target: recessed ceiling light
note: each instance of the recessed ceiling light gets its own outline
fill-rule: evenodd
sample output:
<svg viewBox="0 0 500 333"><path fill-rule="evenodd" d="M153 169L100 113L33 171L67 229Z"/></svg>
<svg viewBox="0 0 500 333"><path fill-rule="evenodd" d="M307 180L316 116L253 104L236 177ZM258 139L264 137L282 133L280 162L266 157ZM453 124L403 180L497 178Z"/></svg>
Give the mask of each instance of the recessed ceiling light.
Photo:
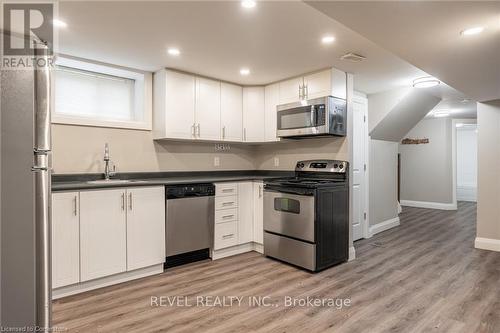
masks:
<svg viewBox="0 0 500 333"><path fill-rule="evenodd" d="M461 35L466 36L475 35L480 33L483 32L484 28L479 26L477 27L475 27L463 30L462 32L461 30Z"/></svg>
<svg viewBox="0 0 500 333"><path fill-rule="evenodd" d="M413 87L418 88L428 88L436 86L440 84L440 81L434 77L428 76L429 77L424 77L413 80Z"/></svg>
<svg viewBox="0 0 500 333"><path fill-rule="evenodd" d="M53 20L53 25L56 27L60 27L64 28L67 27L67 23L63 21L56 19Z"/></svg>
<svg viewBox="0 0 500 333"><path fill-rule="evenodd" d="M176 48L168 48L167 52L168 52L169 55L176 56L180 55L180 50Z"/></svg>
<svg viewBox="0 0 500 333"><path fill-rule="evenodd" d="M445 117L449 116L451 114L447 111L438 111L433 113L434 117L438 118Z"/></svg>
<svg viewBox="0 0 500 333"><path fill-rule="evenodd" d="M246 76L250 74L250 70L247 68L244 68L240 69L240 74L244 76Z"/></svg>
<svg viewBox="0 0 500 333"><path fill-rule="evenodd" d="M461 100L461 103L465 104L471 102L471 99L465 98Z"/></svg>
<svg viewBox="0 0 500 333"><path fill-rule="evenodd" d="M254 8L256 5L256 1L254 0L242 0L241 2L241 6L244 8L251 9L249 8Z"/></svg>
<svg viewBox="0 0 500 333"><path fill-rule="evenodd" d="M329 44L335 41L335 37L331 36L324 36L321 41L322 41L323 44Z"/></svg>

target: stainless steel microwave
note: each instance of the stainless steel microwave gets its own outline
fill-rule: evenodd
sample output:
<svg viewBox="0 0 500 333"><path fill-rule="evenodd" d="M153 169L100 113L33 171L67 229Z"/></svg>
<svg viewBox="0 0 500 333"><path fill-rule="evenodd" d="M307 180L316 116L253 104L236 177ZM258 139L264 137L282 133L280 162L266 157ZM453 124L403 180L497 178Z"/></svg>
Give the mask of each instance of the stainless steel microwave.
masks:
<svg viewBox="0 0 500 333"><path fill-rule="evenodd" d="M346 100L330 96L318 98L294 103L285 104L277 106L277 136L284 138L298 138L316 136L346 136L347 105Z"/></svg>

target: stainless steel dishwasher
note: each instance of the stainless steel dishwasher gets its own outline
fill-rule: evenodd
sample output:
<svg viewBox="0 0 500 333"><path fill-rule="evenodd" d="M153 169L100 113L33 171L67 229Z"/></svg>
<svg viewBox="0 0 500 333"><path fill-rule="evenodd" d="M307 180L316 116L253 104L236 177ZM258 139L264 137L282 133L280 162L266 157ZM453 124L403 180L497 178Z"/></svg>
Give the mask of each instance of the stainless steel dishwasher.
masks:
<svg viewBox="0 0 500 333"><path fill-rule="evenodd" d="M213 246L215 193L215 184L194 184L190 185L166 185L166 260L165 267L167 268L209 258L211 250Z"/></svg>

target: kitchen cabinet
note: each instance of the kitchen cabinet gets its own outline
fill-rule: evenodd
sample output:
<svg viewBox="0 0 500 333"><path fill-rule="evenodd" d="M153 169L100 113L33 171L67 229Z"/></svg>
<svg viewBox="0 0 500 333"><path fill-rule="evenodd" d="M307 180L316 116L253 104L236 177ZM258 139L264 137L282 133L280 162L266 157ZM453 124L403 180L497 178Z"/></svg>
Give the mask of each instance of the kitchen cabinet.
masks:
<svg viewBox="0 0 500 333"><path fill-rule="evenodd" d="M126 189L113 189L111 190L106 190L84 191L80 192L80 251L81 281L86 281L126 271L127 262L126 233Z"/></svg>
<svg viewBox="0 0 500 333"><path fill-rule="evenodd" d="M243 87L243 141L248 142L263 142L265 135L265 127L264 123L265 117L265 98L264 96L265 92L264 87Z"/></svg>
<svg viewBox="0 0 500 333"><path fill-rule="evenodd" d="M253 207L253 241L259 244L263 244L263 220L264 216L263 207L263 186L264 186L262 181L254 181L253 184L253 197L252 201Z"/></svg>
<svg viewBox="0 0 500 333"><path fill-rule="evenodd" d="M154 187L142 187L128 188L126 192L127 196L127 231L126 235L127 243L127 269L128 271L163 263L165 260L165 190L163 186L158 186Z"/></svg>
<svg viewBox="0 0 500 333"><path fill-rule="evenodd" d="M239 218L238 223L238 244L243 244L248 243L253 241L253 234L254 230L253 223L253 208L253 200L254 196L253 191L254 191L253 182L249 181L250 182L239 182L238 185Z"/></svg>
<svg viewBox="0 0 500 333"><path fill-rule="evenodd" d="M196 98L195 109L195 136L197 139L208 140L220 140L221 136L220 111L221 113L221 87L219 81L197 77L196 80L196 89L195 94Z"/></svg>
<svg viewBox="0 0 500 333"><path fill-rule="evenodd" d="M336 97L346 99L347 95L347 77L346 73L334 68L329 69L309 74L299 77L283 81L279 83L279 100L280 104L284 104L288 103L297 102L303 99L307 100L330 95Z"/></svg>
<svg viewBox="0 0 500 333"><path fill-rule="evenodd" d="M223 82L221 84L221 138L225 141L234 141L239 142L243 140L243 129L242 118L243 108L242 110L243 87L236 85Z"/></svg>
<svg viewBox="0 0 500 333"><path fill-rule="evenodd" d="M169 138L178 139L195 139L195 76L164 69L155 73L153 85L154 92L153 109L154 116L153 133L155 139Z"/></svg>
<svg viewBox="0 0 500 333"><path fill-rule="evenodd" d="M80 268L79 264L80 256L79 233L79 192L61 192L52 195L52 283L52 287L55 288L79 282L80 274Z"/></svg>
<svg viewBox="0 0 500 333"><path fill-rule="evenodd" d="M279 84L276 83L265 87L265 141L270 142L279 141L279 139L276 135L277 127L277 105L279 105Z"/></svg>

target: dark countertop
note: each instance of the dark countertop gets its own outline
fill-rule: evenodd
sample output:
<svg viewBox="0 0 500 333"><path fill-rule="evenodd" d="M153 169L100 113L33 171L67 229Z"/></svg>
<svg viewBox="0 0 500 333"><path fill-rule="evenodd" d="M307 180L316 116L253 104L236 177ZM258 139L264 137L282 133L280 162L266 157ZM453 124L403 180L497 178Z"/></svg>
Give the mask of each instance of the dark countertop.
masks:
<svg viewBox="0 0 500 333"><path fill-rule="evenodd" d="M243 170L239 171L205 171L183 172L162 172L140 173L122 173L112 177L115 179L126 179L132 181L123 183L88 183L88 181L103 179L103 174L54 174L52 177L52 191L85 190L91 189L142 186L187 184L200 183L232 182L250 180L260 180L279 177L294 176L294 171Z"/></svg>

